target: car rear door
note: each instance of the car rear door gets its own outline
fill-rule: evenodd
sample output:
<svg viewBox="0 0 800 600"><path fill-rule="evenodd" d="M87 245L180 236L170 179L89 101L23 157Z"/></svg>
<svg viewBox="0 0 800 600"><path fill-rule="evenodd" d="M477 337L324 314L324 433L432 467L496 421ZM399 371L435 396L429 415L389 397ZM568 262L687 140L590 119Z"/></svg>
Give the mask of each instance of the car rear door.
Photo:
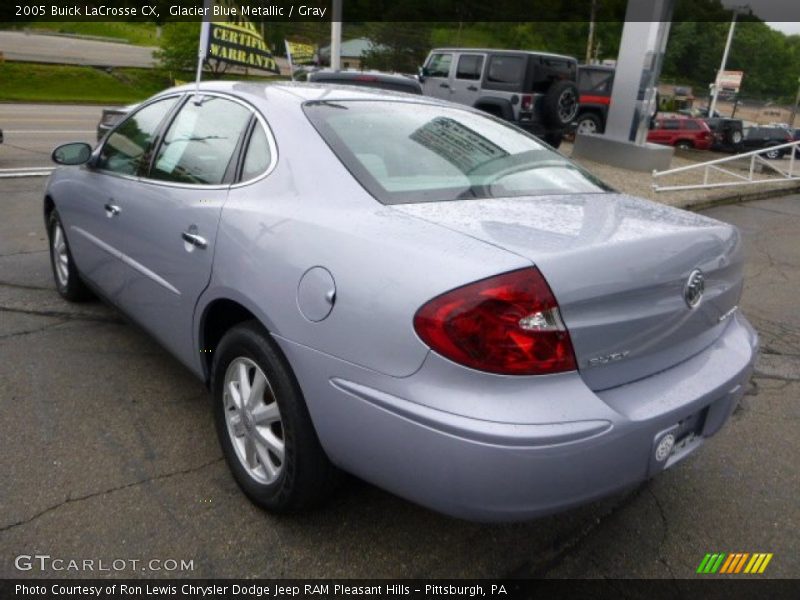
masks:
<svg viewBox="0 0 800 600"><path fill-rule="evenodd" d="M110 300L117 302L126 282L128 271L120 238L120 228L129 201L137 195L136 188L140 171L149 154L152 145L163 122L177 104L179 95L156 100L137 110L114 129L87 165L76 171L72 182L72 194L57 197L58 207L74 259L82 275Z"/></svg>
<svg viewBox="0 0 800 600"><path fill-rule="evenodd" d="M424 74L424 80L422 84L424 94L430 96L450 100L451 94L451 73L453 66L453 60L454 54L451 52L434 52L429 57L423 70Z"/></svg>
<svg viewBox="0 0 800 600"><path fill-rule="evenodd" d="M248 105L232 97L205 93L199 97L192 95L181 107L167 129L153 156L149 172L139 185L137 196L126 208L122 243L132 266L122 301L123 308L190 368L199 369L199 357L193 341L192 326L195 303L210 279L216 234L222 208L235 175L237 160L255 113Z"/></svg>
<svg viewBox="0 0 800 600"><path fill-rule="evenodd" d="M482 77L485 60L485 55L473 53L462 53L457 55L456 67L454 73L451 85L451 100L464 105L473 106L479 97L480 93L480 81Z"/></svg>

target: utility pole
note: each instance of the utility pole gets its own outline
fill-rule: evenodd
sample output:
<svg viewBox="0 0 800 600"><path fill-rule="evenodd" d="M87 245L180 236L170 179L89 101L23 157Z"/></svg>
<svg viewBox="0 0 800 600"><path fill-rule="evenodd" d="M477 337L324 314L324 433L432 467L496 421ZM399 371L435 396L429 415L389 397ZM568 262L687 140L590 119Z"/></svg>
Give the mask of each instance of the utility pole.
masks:
<svg viewBox="0 0 800 600"><path fill-rule="evenodd" d="M594 43L595 29L596 4L596 0L592 0L591 7L588 38L587 41L585 64L591 64Z"/></svg>
<svg viewBox="0 0 800 600"><path fill-rule="evenodd" d="M717 102L719 87L719 79L721 75L725 70L728 57L738 14L745 11L746 6L741 6L739 7L732 7L732 12L733 14L722 59L721 65L713 85L713 91L711 101L708 112L708 117L713 117Z"/></svg>
<svg viewBox="0 0 800 600"><path fill-rule="evenodd" d="M333 0L332 5L331 39L330 52L330 68L333 70L339 70L341 67L341 42L342 20L342 0Z"/></svg>
<svg viewBox="0 0 800 600"><path fill-rule="evenodd" d="M798 89L790 120L789 123L791 128L794 129L795 127L795 120L798 110L798 104L800 104L800 78L798 78Z"/></svg>

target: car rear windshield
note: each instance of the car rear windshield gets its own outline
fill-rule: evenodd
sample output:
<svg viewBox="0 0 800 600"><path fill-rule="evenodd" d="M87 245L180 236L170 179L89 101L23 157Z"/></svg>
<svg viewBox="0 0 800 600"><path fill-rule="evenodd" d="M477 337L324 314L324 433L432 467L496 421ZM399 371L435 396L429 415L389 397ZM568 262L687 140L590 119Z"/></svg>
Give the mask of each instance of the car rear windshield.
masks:
<svg viewBox="0 0 800 600"><path fill-rule="evenodd" d="M366 190L382 203L391 204L512 197L551 194L594 193L609 191L607 186L530 135L497 119L467 110L442 106L409 102L361 100L307 102L304 106L305 113L320 134L345 166Z"/></svg>

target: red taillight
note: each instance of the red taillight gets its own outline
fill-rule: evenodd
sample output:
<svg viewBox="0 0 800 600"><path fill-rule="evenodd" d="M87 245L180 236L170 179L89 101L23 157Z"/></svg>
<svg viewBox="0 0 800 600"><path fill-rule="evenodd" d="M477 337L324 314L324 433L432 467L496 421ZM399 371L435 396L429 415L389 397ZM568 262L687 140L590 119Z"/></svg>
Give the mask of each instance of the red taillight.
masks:
<svg viewBox="0 0 800 600"><path fill-rule="evenodd" d="M418 310L414 318L414 327L420 338L436 352L455 362L479 370L512 375L540 375L576 370L576 363L570 337L561 319L557 302L542 274L535 267L522 269L473 283L453 290L433 299Z"/></svg>
<svg viewBox="0 0 800 600"><path fill-rule="evenodd" d="M530 112L533 108L533 95L522 95L521 106L521 110L525 112Z"/></svg>

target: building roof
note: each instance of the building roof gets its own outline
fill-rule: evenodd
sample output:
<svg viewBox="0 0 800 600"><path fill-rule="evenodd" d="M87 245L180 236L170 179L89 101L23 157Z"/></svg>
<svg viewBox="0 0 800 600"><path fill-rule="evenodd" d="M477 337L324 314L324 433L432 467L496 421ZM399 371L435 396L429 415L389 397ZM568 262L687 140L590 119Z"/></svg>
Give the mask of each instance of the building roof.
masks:
<svg viewBox="0 0 800 600"><path fill-rule="evenodd" d="M344 58L360 58L362 54L372 49L375 45L372 41L367 38L355 38L349 40L343 41L341 45L340 55ZM330 57L330 45L319 48L319 52L320 58L324 58L326 59Z"/></svg>

